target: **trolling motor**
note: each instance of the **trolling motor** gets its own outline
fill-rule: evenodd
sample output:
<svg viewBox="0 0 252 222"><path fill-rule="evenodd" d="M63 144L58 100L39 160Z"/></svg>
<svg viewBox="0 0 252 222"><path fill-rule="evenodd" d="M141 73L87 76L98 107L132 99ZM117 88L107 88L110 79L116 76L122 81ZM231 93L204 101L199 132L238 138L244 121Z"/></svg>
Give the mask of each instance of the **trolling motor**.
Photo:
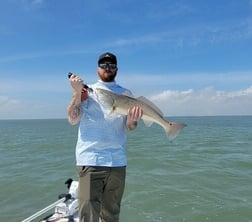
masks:
<svg viewBox="0 0 252 222"><path fill-rule="evenodd" d="M65 201L60 203L55 206L55 214L59 215L62 217L68 217L72 216L76 213L78 212L78 181L74 181L70 178L64 183L66 184L68 189L69 189L69 192L65 194L61 194L59 195L59 199L64 198L65 196Z"/></svg>

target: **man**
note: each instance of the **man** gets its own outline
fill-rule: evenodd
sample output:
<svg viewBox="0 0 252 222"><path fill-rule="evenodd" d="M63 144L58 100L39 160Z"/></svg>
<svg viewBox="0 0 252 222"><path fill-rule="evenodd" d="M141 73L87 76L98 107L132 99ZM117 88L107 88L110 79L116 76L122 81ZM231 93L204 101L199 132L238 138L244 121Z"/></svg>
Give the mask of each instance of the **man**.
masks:
<svg viewBox="0 0 252 222"><path fill-rule="evenodd" d="M76 161L79 180L79 189L78 193L79 203L79 222L98 222L100 217L101 222L119 222L120 205L124 190L127 160L125 147L127 130L134 130L137 126L137 122L141 119L143 112L139 106L134 106L129 109L127 116L110 115L110 111L100 105L96 97L95 93L88 93L83 84L83 80L78 76L73 74L70 78L70 82L73 90L73 96L68 108L68 117L69 123L73 125L79 123L78 138L76 148ZM117 59L114 54L107 52L99 57L97 70L99 79L96 83L90 86L95 91L96 87L112 91L118 94L132 95L130 91L122 87L115 82L115 78L118 70L117 65Z"/></svg>

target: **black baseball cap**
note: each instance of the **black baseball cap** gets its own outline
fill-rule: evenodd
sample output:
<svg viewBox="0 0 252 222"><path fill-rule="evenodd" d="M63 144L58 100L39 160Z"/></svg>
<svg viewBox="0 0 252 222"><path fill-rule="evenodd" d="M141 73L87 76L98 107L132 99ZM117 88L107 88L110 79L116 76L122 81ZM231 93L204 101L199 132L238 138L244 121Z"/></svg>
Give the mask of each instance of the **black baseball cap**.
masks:
<svg viewBox="0 0 252 222"><path fill-rule="evenodd" d="M109 52L105 52L107 53L104 53L100 55L98 60L98 64L100 64L105 61L109 61L114 64L117 64L117 59L115 55Z"/></svg>

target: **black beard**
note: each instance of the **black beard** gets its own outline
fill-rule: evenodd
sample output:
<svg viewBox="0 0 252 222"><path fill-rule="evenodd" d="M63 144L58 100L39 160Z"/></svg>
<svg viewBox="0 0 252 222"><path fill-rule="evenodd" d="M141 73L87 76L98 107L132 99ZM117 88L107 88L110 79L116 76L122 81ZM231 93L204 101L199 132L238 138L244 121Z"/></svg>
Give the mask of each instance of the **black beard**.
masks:
<svg viewBox="0 0 252 222"><path fill-rule="evenodd" d="M113 82L115 80L115 76L117 75L110 75L107 79L106 77L107 82Z"/></svg>
<svg viewBox="0 0 252 222"><path fill-rule="evenodd" d="M107 82L111 82L115 81L115 78L117 74L116 71L114 74L110 73L109 72L109 76L108 74L107 77L102 79L102 81Z"/></svg>

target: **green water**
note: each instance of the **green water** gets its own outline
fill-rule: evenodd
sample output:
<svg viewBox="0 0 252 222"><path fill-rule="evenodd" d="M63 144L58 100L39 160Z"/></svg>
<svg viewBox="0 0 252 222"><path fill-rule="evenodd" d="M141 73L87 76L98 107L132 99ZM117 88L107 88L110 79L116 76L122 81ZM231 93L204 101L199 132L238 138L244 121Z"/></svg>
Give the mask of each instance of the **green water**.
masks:
<svg viewBox="0 0 252 222"><path fill-rule="evenodd" d="M234 117L179 117L170 119L189 124L172 144L167 140L162 128L157 125L147 128L141 124L136 131L129 133L127 152L128 152L128 162L126 187L122 203L121 222L245 222L252 222L252 116L238 116ZM75 147L77 128L69 125L66 120L8 120L0 122L0 172L1 178L0 185L1 189L0 194L1 199L0 222L18 222L57 200L58 194L67 192L64 182L70 177L76 180L75 159Z"/></svg>

